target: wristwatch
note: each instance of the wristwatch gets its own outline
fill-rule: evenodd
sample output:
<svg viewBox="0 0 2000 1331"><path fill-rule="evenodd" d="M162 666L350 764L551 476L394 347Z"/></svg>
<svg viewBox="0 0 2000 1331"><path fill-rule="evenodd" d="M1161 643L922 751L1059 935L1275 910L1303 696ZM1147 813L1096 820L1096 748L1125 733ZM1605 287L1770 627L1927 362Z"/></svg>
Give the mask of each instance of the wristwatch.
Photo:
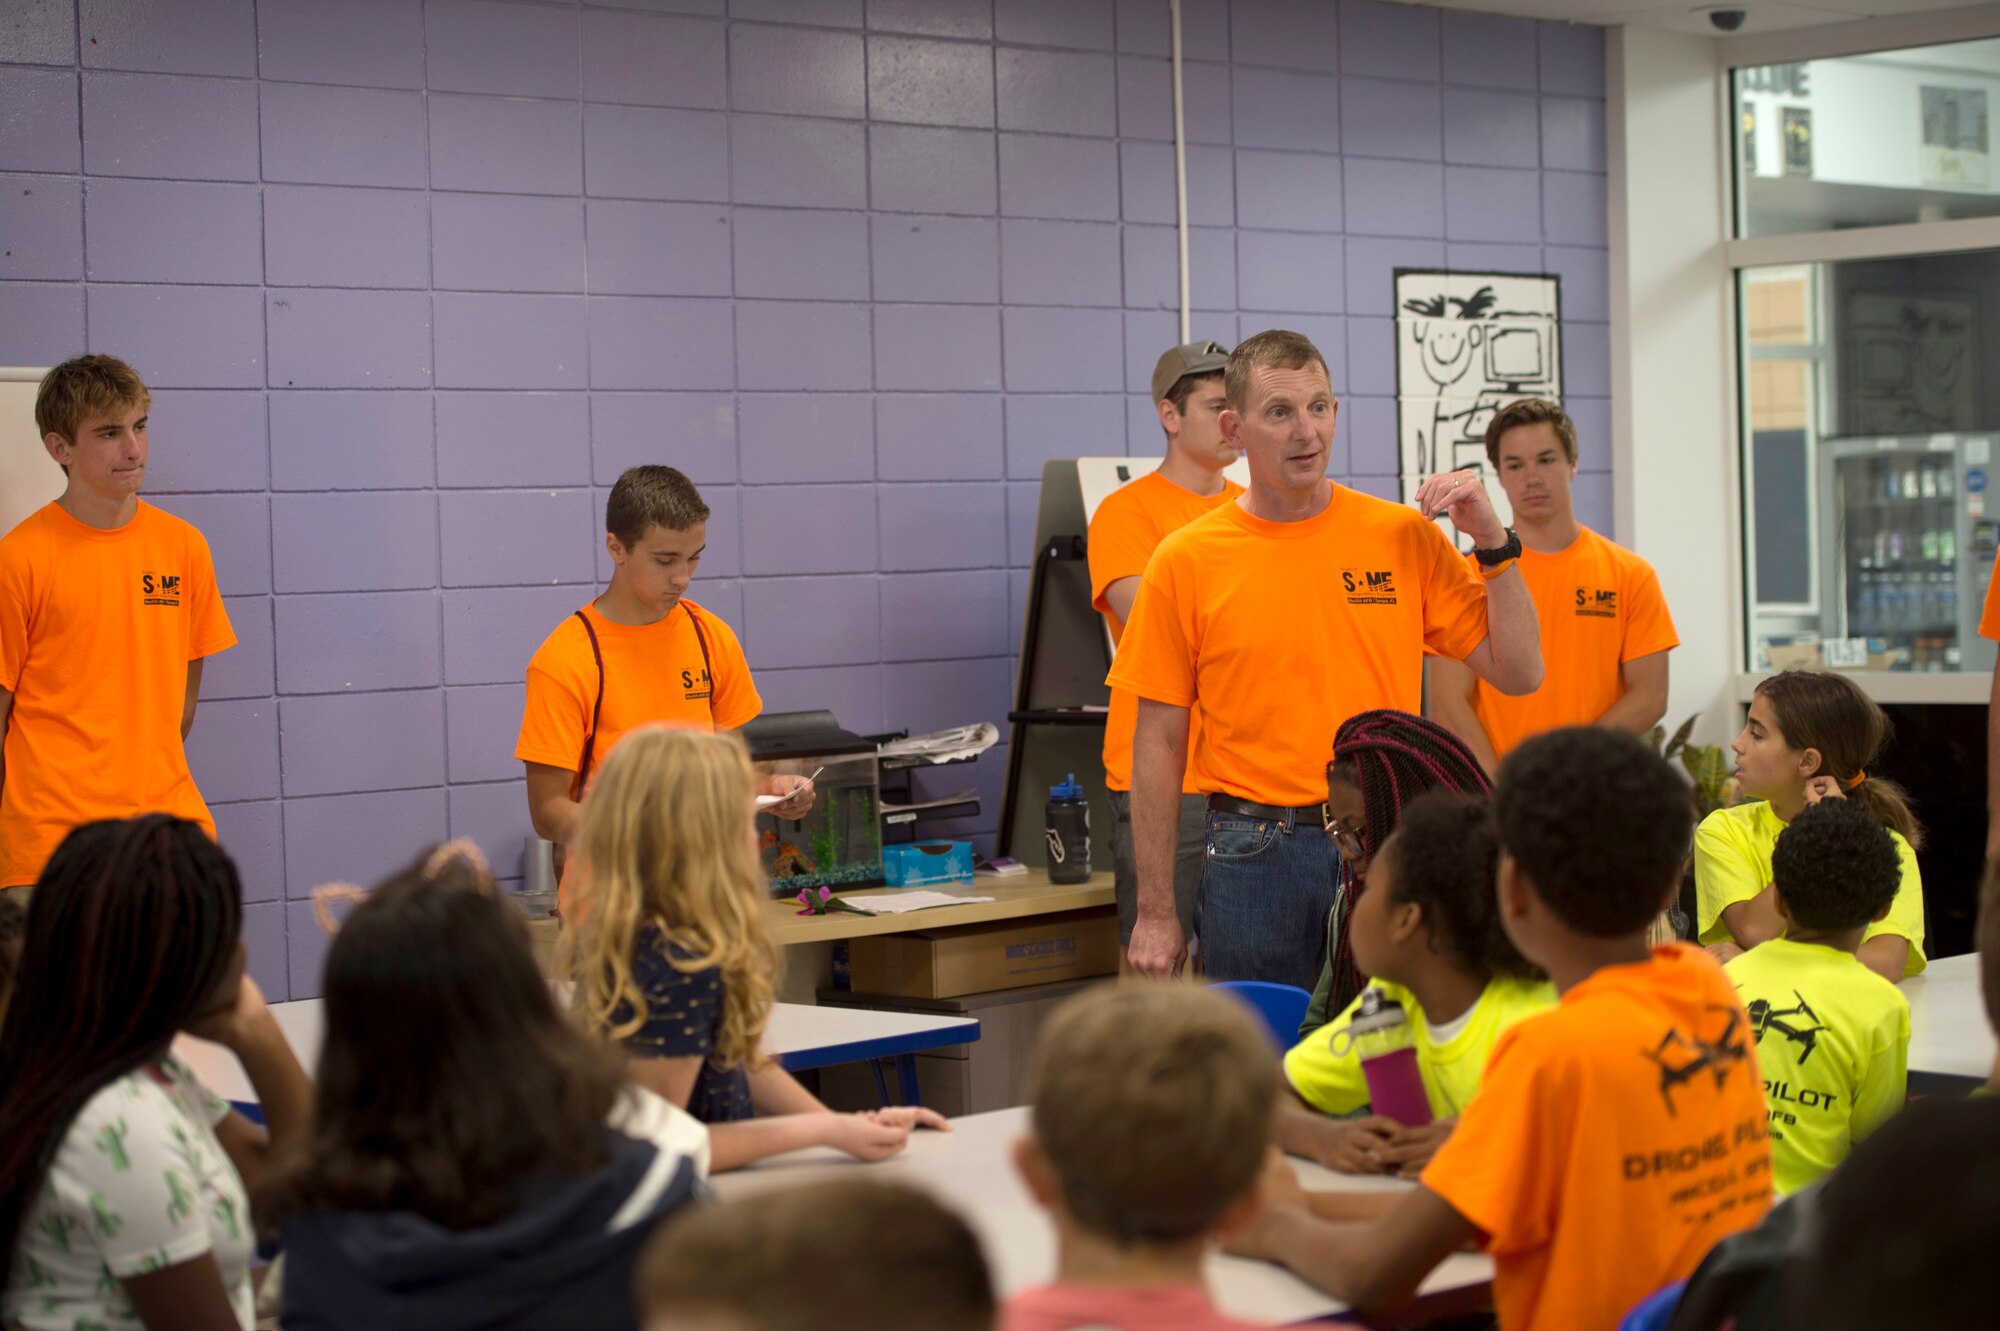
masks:
<svg viewBox="0 0 2000 1331"><path fill-rule="evenodd" d="M1475 548L1470 552L1482 565L1491 568L1521 557L1523 548L1522 543L1516 531L1510 527L1506 529L1507 540L1504 544L1491 548Z"/></svg>

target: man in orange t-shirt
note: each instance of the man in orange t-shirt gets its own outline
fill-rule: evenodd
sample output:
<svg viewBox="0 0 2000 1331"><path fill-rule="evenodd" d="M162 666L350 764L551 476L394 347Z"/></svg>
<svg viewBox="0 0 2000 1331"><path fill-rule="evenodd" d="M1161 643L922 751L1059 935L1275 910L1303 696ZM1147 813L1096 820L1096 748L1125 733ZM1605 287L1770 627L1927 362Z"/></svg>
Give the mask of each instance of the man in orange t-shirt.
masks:
<svg viewBox="0 0 2000 1331"><path fill-rule="evenodd" d="M1571 727L1527 740L1503 766L1494 802L1502 849L1497 895L1502 926L1524 956L1546 969L1561 996L1558 1007L1511 1027L1490 1054L1482 1086L1410 1193L1302 1195L1274 1169L1266 1196L1290 1194L1231 1245L1248 1255L1269 1257L1362 1309L1389 1309L1408 1299L1432 1268L1472 1240L1495 1258L1494 1299L1502 1331L1559 1331L1616 1327L1632 1308L1664 1285L1688 1277L1716 1241L1756 1224L1770 1205L1772 1181L1767 1112L1749 1015L1721 966L1699 948L1676 943L1649 949L1646 929L1677 888L1693 822L1684 780L1634 736L1599 727Z"/></svg>
<svg viewBox="0 0 2000 1331"><path fill-rule="evenodd" d="M1519 567L1536 604L1545 668L1543 686L1527 696L1507 697L1450 658L1430 659L1429 716L1458 733L1490 773L1526 737L1562 726L1596 724L1643 735L1664 715L1668 691L1668 651L1679 643L1652 565L1576 521L1570 488L1577 469L1577 440L1573 422L1556 402L1529 398L1512 403L1494 416L1485 434L1486 452L1509 499L1523 547Z"/></svg>
<svg viewBox="0 0 2000 1331"><path fill-rule="evenodd" d="M1153 398L1168 444L1162 465L1108 495L1091 518L1087 546L1094 607L1105 616L1115 650L1152 553L1167 534L1243 494L1243 487L1225 478L1222 471L1239 457L1239 450L1222 435L1219 418L1225 405L1224 374L1228 352L1211 341L1172 347L1158 360L1152 379ZM1106 786L1114 816L1111 838L1115 896L1122 944L1129 942L1137 916L1137 875L1131 834L1130 771L1137 698L1127 690L1112 688L1103 751ZM1192 780L1184 781L1173 875L1174 905L1184 933L1192 937L1194 901L1203 868L1206 804ZM1190 736L1199 734L1199 711L1190 711Z"/></svg>
<svg viewBox="0 0 2000 1331"><path fill-rule="evenodd" d="M614 566L606 591L564 620L539 647L527 666L524 716L515 754L525 765L531 819L538 835L564 848L570 843L583 791L602 759L625 733L646 723L670 722L712 731L736 730L761 713L762 703L736 635L720 618L684 597L704 550L709 510L689 478L673 468L658 465L629 468L617 480L606 503L606 545ZM811 781L794 774L762 776L759 791L789 797L768 811L786 818L803 818L815 802Z"/></svg>
<svg viewBox="0 0 2000 1331"><path fill-rule="evenodd" d="M1349 490L1325 476L1337 411L1324 358L1308 339L1276 329L1243 342L1228 360L1222 429L1247 455L1252 482L1245 494L1164 538L1149 564L1107 682L1139 697L1133 752L1131 805L1139 884L1138 917L1126 957L1141 974L1168 975L1179 969L1188 949L1171 897L1175 828L1184 781L1207 796L1206 859L1195 912L1204 970L1211 979L1267 979L1311 989L1320 970L1337 877L1335 852L1323 832L1326 771L1337 726L1358 712L1381 707L1418 710L1424 651L1452 656L1509 691L1531 691L1542 673L1533 606L1513 564L1519 543L1499 522L1474 472L1443 474L1422 482L1414 509ZM1430 517L1444 512L1483 549L1479 572L1460 557ZM1203 723L1190 752L1191 710L1199 703Z"/></svg>
<svg viewBox="0 0 2000 1331"><path fill-rule="evenodd" d="M207 542L194 526L140 500L148 453L149 392L130 367L110 356L92 355L67 361L45 375L37 394L36 419L45 447L67 476L66 490L0 540L0 889L32 885L56 847L72 828L96 820L159 811L196 822L214 836L214 823L188 768L184 745L195 715L204 660L237 641L219 594Z"/></svg>

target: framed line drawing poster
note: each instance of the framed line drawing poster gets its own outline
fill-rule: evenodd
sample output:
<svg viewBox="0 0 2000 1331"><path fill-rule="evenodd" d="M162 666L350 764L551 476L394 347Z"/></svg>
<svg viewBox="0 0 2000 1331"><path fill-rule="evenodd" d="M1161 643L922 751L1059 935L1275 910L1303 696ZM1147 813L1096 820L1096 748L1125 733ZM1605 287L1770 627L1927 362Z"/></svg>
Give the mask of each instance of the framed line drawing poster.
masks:
<svg viewBox="0 0 2000 1331"><path fill-rule="evenodd" d="M1394 278L1400 481L1402 498L1409 501L1424 478L1436 472L1473 468L1491 481L1484 446L1485 428L1499 408L1524 397L1562 399L1560 279L1553 274L1485 273L1397 268ZM1490 482L1487 488L1503 520L1509 519L1504 492Z"/></svg>

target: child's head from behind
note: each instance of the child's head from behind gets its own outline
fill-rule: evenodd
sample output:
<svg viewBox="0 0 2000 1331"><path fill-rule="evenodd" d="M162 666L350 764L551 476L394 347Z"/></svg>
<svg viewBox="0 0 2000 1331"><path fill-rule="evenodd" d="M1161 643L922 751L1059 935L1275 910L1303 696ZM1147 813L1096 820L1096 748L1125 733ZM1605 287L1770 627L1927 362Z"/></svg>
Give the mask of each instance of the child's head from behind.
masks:
<svg viewBox="0 0 2000 1331"><path fill-rule="evenodd" d="M1356 714L1339 726L1334 739L1335 758L1328 766L1328 799L1337 849L1344 859L1360 867L1381 848L1411 801L1430 790L1441 789L1467 795L1486 795L1492 788L1481 766L1461 739L1442 726L1423 717L1390 709L1379 709Z"/></svg>
<svg viewBox="0 0 2000 1331"><path fill-rule="evenodd" d="M1421 975L1421 968L1440 963L1462 973L1488 978L1496 975L1533 976L1536 969L1521 956L1502 929L1494 890L1499 846L1487 801L1435 789L1408 805L1397 828L1373 859L1369 876L1352 909L1351 937L1355 959L1363 974L1405 985Z"/></svg>
<svg viewBox="0 0 2000 1331"><path fill-rule="evenodd" d="M83 1026L94 1030L84 1043L136 1047L162 1042L197 1018L233 1006L243 973L241 886L235 864L197 824L160 813L84 824L68 834L44 867L24 927L21 955L61 961L22 971L9 1008L20 1024L8 1033L33 1040L38 1032L62 1032L73 1041Z"/></svg>
<svg viewBox="0 0 2000 1331"><path fill-rule="evenodd" d="M1976 1097L1913 1104L1860 1144L1819 1190L1811 1217L1817 1237L1812 1257L1794 1261L1785 1284L1785 1325L1823 1331L1927 1331L1931 1328L1990 1326L2000 1295L2000 1269L1992 1260L1993 1235L2000 1230L2000 1097Z"/></svg>
<svg viewBox="0 0 2000 1331"><path fill-rule="evenodd" d="M578 831L578 851L586 870L586 888L594 897L634 896L673 925L716 918L726 905L762 898L764 882L755 841L753 817L754 773L741 739L682 727L653 724L628 733L605 758L584 801Z"/></svg>
<svg viewBox="0 0 2000 1331"><path fill-rule="evenodd" d="M1053 1013L1041 1031L1029 1070L1032 1135L1017 1146L1017 1162L1037 1199L1086 1233L1121 1246L1182 1244L1198 1241L1229 1222L1251 1200L1264 1158L1279 1075L1275 1052L1245 1005L1220 992L1182 985L1146 982L1103 985L1069 1000Z"/></svg>
<svg viewBox="0 0 2000 1331"><path fill-rule="evenodd" d="M618 1092L620 1072L616 1059L564 1019L534 958L524 918L500 893L469 844L435 846L372 889L342 923L329 949L323 980L325 1032L315 1077L317 1107L306 1148L277 1170L261 1211L407 1209L455 1230L489 1223L516 1205L520 1179L551 1169L580 1174L603 1157L598 1131Z"/></svg>
<svg viewBox="0 0 2000 1331"><path fill-rule="evenodd" d="M582 803L576 861L582 884L575 900L574 927L565 930L563 971L579 980L581 1008L593 1025L621 1040L644 1024L646 1005L631 976L635 943L650 924L681 954L687 967L720 970L725 994L714 1054L726 1064L753 1062L770 1001L778 957L764 917L770 889L758 855L753 819L754 775L741 738L657 724L631 731L611 750Z"/></svg>
<svg viewBox="0 0 2000 1331"><path fill-rule="evenodd" d="M1819 933L1836 934L1861 930L1887 912L1900 886L1901 864L1896 845L1880 822L1866 809L1843 799L1827 799L1803 809L1779 835L1772 851L1772 878L1781 910L1793 925Z"/></svg>
<svg viewBox="0 0 2000 1331"><path fill-rule="evenodd" d="M1502 919L1523 955L1540 963L1548 923L1577 936L1599 940L1642 937L1677 887L1690 844L1693 810L1687 781L1635 736L1599 727L1569 727L1528 739L1503 762L1493 803L1501 850L1500 881Z"/></svg>
<svg viewBox="0 0 2000 1331"><path fill-rule="evenodd" d="M227 1011L239 1001L243 977L240 880L231 860L198 824L162 814L90 823L69 832L44 867L25 924L21 954L35 962L21 969L0 1033L0 1253L12 1252L25 1206L35 1198L55 1142L91 1095L167 1049L174 1035L198 1019Z"/></svg>
<svg viewBox="0 0 2000 1331"><path fill-rule="evenodd" d="M1887 714L1854 681L1835 671L1792 669L1767 678L1756 688L1743 728L1732 744L1743 794L1761 798L1792 798L1809 780L1822 776L1838 784L1849 798L1869 809L1881 823L1901 833L1913 846L1921 846L1921 834L1901 787L1866 768L1877 760L1893 731Z"/></svg>
<svg viewBox="0 0 2000 1331"><path fill-rule="evenodd" d="M683 1208L651 1239L636 1272L636 1299L644 1331L814 1331L829 1327L893 1331L991 1331L996 1304L989 1273L977 1240L963 1220L927 1194L903 1185L863 1178L812 1183L709 1206Z"/></svg>

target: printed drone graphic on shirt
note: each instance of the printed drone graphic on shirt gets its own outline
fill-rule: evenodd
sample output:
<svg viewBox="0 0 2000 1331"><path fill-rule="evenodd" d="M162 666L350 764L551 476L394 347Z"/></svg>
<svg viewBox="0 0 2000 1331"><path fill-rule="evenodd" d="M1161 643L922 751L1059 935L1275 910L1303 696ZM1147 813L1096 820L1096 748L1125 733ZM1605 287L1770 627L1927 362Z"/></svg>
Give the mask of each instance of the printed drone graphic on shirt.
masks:
<svg viewBox="0 0 2000 1331"><path fill-rule="evenodd" d="M1768 1000L1760 998L1751 1001L1747 1007L1756 1041L1761 1045L1766 1034L1774 1031L1787 1040L1802 1046L1797 1058L1798 1065L1803 1066L1816 1048L1819 1034L1828 1029L1799 991L1793 989L1798 1006L1784 1009L1774 1009ZM1794 1023L1791 1018L1803 1019Z"/></svg>
<svg viewBox="0 0 2000 1331"><path fill-rule="evenodd" d="M1654 1048L1641 1052L1660 1067L1660 1092L1670 1117L1676 1115L1673 1093L1676 1088L1692 1081L1704 1070L1712 1074L1718 1087L1724 1082L1735 1065L1748 1059L1749 1049L1739 1030L1742 1016L1741 1010L1711 1004L1709 1010L1726 1013L1726 1019L1714 1041L1704 1040L1698 1035L1682 1035L1678 1026L1670 1026ZM1671 1063L1666 1056L1670 1049L1685 1051L1689 1057Z"/></svg>

